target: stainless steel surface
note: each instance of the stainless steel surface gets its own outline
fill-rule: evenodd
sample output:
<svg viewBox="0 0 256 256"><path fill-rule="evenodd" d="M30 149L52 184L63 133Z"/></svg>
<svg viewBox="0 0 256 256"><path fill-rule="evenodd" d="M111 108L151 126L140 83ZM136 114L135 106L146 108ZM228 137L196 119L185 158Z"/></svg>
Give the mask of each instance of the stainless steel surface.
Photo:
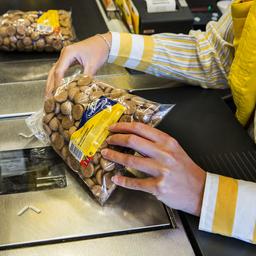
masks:
<svg viewBox="0 0 256 256"><path fill-rule="evenodd" d="M35 137L27 138L24 137L19 135L19 133L23 133L28 135L32 133L30 131L27 127L25 123L25 119L23 118L17 118L13 119L4 119L0 120L0 134L2 135L0 141L0 151L19 149L27 148L31 148L43 146L43 144L38 141Z"/></svg>
<svg viewBox="0 0 256 256"><path fill-rule="evenodd" d="M0 256L36 256L40 255L63 256L83 256L87 255L100 256L104 255L111 256L157 256L155 255L164 256L190 256L194 255L193 251L185 235L184 230L178 216L176 216L178 228L174 230L165 230L149 232L134 234L103 238L81 241L77 242L56 244L52 245L42 246L4 251L0 252Z"/></svg>
<svg viewBox="0 0 256 256"><path fill-rule="evenodd" d="M68 186L63 189L57 189L45 191L14 194L0 196L0 248L4 245L37 241L69 237L83 236L121 231L162 225L169 226L169 221L161 203L148 194L120 189L113 194L105 206L101 207L90 195L87 189L74 179L68 172L67 177ZM32 205L41 210L41 214L37 214L31 211L27 211L21 216L17 216L17 212L27 205Z"/></svg>
<svg viewBox="0 0 256 256"><path fill-rule="evenodd" d="M0 245L6 244L85 235L96 234L148 227L154 225L168 225L168 220L161 204L148 194L120 189L115 192L105 207L101 207L92 199L88 190L75 180L73 176L67 173L68 188L36 192L29 192L20 194L4 195L0 196ZM181 224L178 223L179 228L174 230L159 231L94 239L76 242L34 247L23 249L0 251L0 255L40 255L48 253L52 255L136 255L170 255L193 255L193 251L186 236ZM36 111L42 107L45 81L51 63L39 63L40 68L30 69L28 63L15 66L12 71L8 70L13 66L6 67L6 63L1 63L2 78L0 78L0 91L2 98L0 105L0 115L14 115ZM177 83L146 75L129 75L125 69L111 65L105 65L98 74L98 78L119 87L131 90L136 89L155 88L168 86L177 86ZM0 119L0 131L3 135L0 140L0 150L17 149L43 146L35 138L26 138L19 136L19 133L29 134L30 132L26 126L23 118ZM16 215L25 205L33 205L41 210L40 214L30 211L25 212L21 217Z"/></svg>
<svg viewBox="0 0 256 256"><path fill-rule="evenodd" d="M169 221L162 204L153 197L147 194L138 192L121 189L115 192L106 205L102 207L91 198L90 194L86 188L74 179L72 175L66 172L68 185L67 188L36 192L30 192L0 196L0 246L9 244L34 241L37 240L45 240L64 237L88 235L127 230L152 226L165 225L169 225ZM21 138L17 135L18 131L26 133L26 127L23 119L12 119L10 120L1 120L0 132L6 136L1 137L1 150L14 149L20 149L25 147L38 146L34 144L33 139ZM42 211L41 215L34 214L28 211L20 217L16 214L27 205L33 205Z"/></svg>
<svg viewBox="0 0 256 256"><path fill-rule="evenodd" d="M0 84L19 82L44 80L46 81L48 73L52 66L56 61L55 59L41 59L43 60L37 59L39 60L29 60L1 62L0 65L1 75L0 80ZM116 65L106 64L97 72L97 75L121 74L125 74L127 73L125 69L121 67ZM77 65L72 67L68 70L67 75L74 73L77 70L81 70L80 66Z"/></svg>

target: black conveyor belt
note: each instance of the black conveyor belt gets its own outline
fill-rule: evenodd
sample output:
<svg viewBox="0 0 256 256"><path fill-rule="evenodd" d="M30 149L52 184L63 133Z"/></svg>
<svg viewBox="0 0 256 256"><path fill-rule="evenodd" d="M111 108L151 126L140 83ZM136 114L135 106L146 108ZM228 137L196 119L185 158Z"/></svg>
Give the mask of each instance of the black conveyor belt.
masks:
<svg viewBox="0 0 256 256"><path fill-rule="evenodd" d="M215 91L202 89L193 87L182 87L169 89L145 91L136 93L149 99L165 103L173 103L177 104L158 127L176 138L193 159L207 171L221 174L227 176L252 181L256 181L256 146L243 128L237 121L231 111L228 107ZM182 220L196 254L206 256L242 256L256 256L256 246L251 244L235 239L209 233L198 230L199 218L192 216L188 214L180 213Z"/></svg>

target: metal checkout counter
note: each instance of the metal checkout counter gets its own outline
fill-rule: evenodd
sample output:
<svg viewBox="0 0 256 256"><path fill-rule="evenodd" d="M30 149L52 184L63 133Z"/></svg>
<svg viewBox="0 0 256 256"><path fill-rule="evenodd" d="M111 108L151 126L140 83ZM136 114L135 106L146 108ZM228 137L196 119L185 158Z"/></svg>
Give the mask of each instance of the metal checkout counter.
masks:
<svg viewBox="0 0 256 256"><path fill-rule="evenodd" d="M21 136L30 133L24 122L25 118L42 107L45 82L48 71L57 56L45 54L0 53L0 135L0 256L27 255L103 255L132 255L136 256L171 255L177 256L200 255L208 256L219 255L239 255L248 256L255 255L255 246L233 239L198 231L198 218L169 209L149 194L119 188L114 193L104 207L99 206L86 188L51 149L43 146L34 138ZM125 69L112 65L106 65L97 74L98 78L112 84L132 91L136 94L163 103L172 103L177 104L158 127L176 138L195 161L207 170L218 173L248 180L256 181L256 151L255 146L241 126L236 121L233 114L221 98L226 92L216 92L188 86L146 75L130 75ZM35 3L28 1L17 2L4 0L1 4L0 10L1 14L9 9L48 9L61 8L68 9L72 6L74 25L79 39L108 30L94 0L41 1ZM19 217L19 212L27 205L35 208Z"/></svg>

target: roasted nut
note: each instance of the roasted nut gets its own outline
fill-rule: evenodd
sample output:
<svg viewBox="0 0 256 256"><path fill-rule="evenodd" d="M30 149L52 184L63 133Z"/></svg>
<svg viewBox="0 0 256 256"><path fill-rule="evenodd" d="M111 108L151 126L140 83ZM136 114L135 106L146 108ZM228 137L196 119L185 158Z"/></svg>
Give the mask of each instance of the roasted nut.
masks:
<svg viewBox="0 0 256 256"><path fill-rule="evenodd" d="M32 39L29 37L25 37L24 39L23 37L23 42L24 46L28 46L32 45Z"/></svg>
<svg viewBox="0 0 256 256"><path fill-rule="evenodd" d="M61 92L55 96L54 97L55 101L60 102L58 103L62 103L67 100L68 95L67 91L63 91Z"/></svg>
<svg viewBox="0 0 256 256"><path fill-rule="evenodd" d="M51 138L52 143L54 147L58 150L61 150L64 145L64 140L62 136L57 132L53 132L55 133L52 133Z"/></svg>
<svg viewBox="0 0 256 256"><path fill-rule="evenodd" d="M73 127L70 127L68 133L69 131L69 135L71 138L72 134L78 129L74 126L71 126Z"/></svg>
<svg viewBox="0 0 256 256"><path fill-rule="evenodd" d="M62 27L66 27L70 26L70 23L68 17L64 19L60 19L60 24Z"/></svg>
<svg viewBox="0 0 256 256"><path fill-rule="evenodd" d="M61 155L64 160L66 160L69 154L69 150L67 146L64 146L61 151Z"/></svg>
<svg viewBox="0 0 256 256"><path fill-rule="evenodd" d="M64 117L65 116L61 113L58 113L56 117L61 121Z"/></svg>
<svg viewBox="0 0 256 256"><path fill-rule="evenodd" d="M7 27L0 27L0 36L3 37L7 36Z"/></svg>
<svg viewBox="0 0 256 256"><path fill-rule="evenodd" d="M70 100L73 100L75 95L79 92L79 88L75 87L73 87L73 86L69 88L68 92L68 96Z"/></svg>
<svg viewBox="0 0 256 256"><path fill-rule="evenodd" d="M109 86L109 87L106 88L104 92L106 94L110 94L112 92L113 88Z"/></svg>
<svg viewBox="0 0 256 256"><path fill-rule="evenodd" d="M114 99L118 98L122 96L122 101L123 99L123 95L125 95L128 93L124 90L120 89L114 89L111 91L111 95L109 97L112 99Z"/></svg>
<svg viewBox="0 0 256 256"><path fill-rule="evenodd" d="M11 42L10 43L10 38L9 37L5 37L3 40L3 45L8 46L9 46Z"/></svg>
<svg viewBox="0 0 256 256"><path fill-rule="evenodd" d="M101 170L101 167L99 163L98 165L94 166L95 170L96 173L100 168Z"/></svg>
<svg viewBox="0 0 256 256"><path fill-rule="evenodd" d="M9 36L14 36L16 32L16 28L12 26L8 26L6 29L6 34Z"/></svg>
<svg viewBox="0 0 256 256"><path fill-rule="evenodd" d="M29 19L25 18L23 22L24 26L28 27L28 25L29 27L31 23Z"/></svg>
<svg viewBox="0 0 256 256"><path fill-rule="evenodd" d="M147 124L148 123L149 123L151 119L153 114L154 114L154 111L150 109L137 109L134 114L134 116L136 120Z"/></svg>
<svg viewBox="0 0 256 256"><path fill-rule="evenodd" d="M130 99L134 102L135 102L135 104L139 106L143 106L145 104L145 100L143 98L136 96L135 96Z"/></svg>
<svg viewBox="0 0 256 256"><path fill-rule="evenodd" d="M92 159L94 165L98 165L100 163L101 155L100 153L96 153L93 157L93 161Z"/></svg>
<svg viewBox="0 0 256 256"><path fill-rule="evenodd" d="M68 143L70 139L70 135L69 130L63 130L62 134L64 138Z"/></svg>
<svg viewBox="0 0 256 256"><path fill-rule="evenodd" d="M54 111L55 107L55 102L53 98L50 98L46 100L44 104L44 109L46 113L50 113Z"/></svg>
<svg viewBox="0 0 256 256"><path fill-rule="evenodd" d="M35 41L39 39L40 35L39 32L34 31L34 32L31 33L31 39Z"/></svg>
<svg viewBox="0 0 256 256"><path fill-rule="evenodd" d="M77 81L78 86L85 86L89 85L92 81L92 78L89 76L82 76L78 81L78 83Z"/></svg>
<svg viewBox="0 0 256 256"><path fill-rule="evenodd" d="M131 94L128 94L127 92L123 95L122 96L122 100L125 101L131 101L131 99L135 96ZM118 90L118 89L117 88L117 90Z"/></svg>
<svg viewBox="0 0 256 256"><path fill-rule="evenodd" d="M101 193L102 193L102 189L100 185L94 185L91 189L91 191L95 197L100 197Z"/></svg>
<svg viewBox="0 0 256 256"><path fill-rule="evenodd" d="M75 171L78 172L80 168L80 165L78 161L70 154L69 155L67 158L67 163L70 168Z"/></svg>
<svg viewBox="0 0 256 256"><path fill-rule="evenodd" d="M72 115L75 121L76 120L80 120L82 118L84 111L83 106L79 104L77 104L73 106L72 111Z"/></svg>
<svg viewBox="0 0 256 256"><path fill-rule="evenodd" d="M90 188L92 188L95 184L92 179L88 178L86 178L85 181L86 185Z"/></svg>
<svg viewBox="0 0 256 256"><path fill-rule="evenodd" d="M66 36L70 37L71 36L70 29L62 27L61 28L61 33L63 37Z"/></svg>
<svg viewBox="0 0 256 256"><path fill-rule="evenodd" d="M68 89L70 89L76 87L77 87L77 83L74 81L72 82L67 85Z"/></svg>
<svg viewBox="0 0 256 256"><path fill-rule="evenodd" d="M111 89L113 88L108 85L101 82L97 82L97 86L103 91L104 91L108 88L112 88Z"/></svg>
<svg viewBox="0 0 256 256"><path fill-rule="evenodd" d="M74 121L73 121L72 117L65 116L62 120L62 122L61 122L64 129L68 129L74 125Z"/></svg>
<svg viewBox="0 0 256 256"><path fill-rule="evenodd" d="M73 105L70 101L66 101L62 103L60 107L61 113L64 115L70 115L72 111L72 105Z"/></svg>
<svg viewBox="0 0 256 256"><path fill-rule="evenodd" d="M146 109L150 109L154 112L155 112L159 110L160 106L152 103L147 102L142 106Z"/></svg>
<svg viewBox="0 0 256 256"><path fill-rule="evenodd" d="M89 99L89 96L87 94L81 93L76 93L74 97L74 102L77 104L87 103Z"/></svg>
<svg viewBox="0 0 256 256"><path fill-rule="evenodd" d="M109 173L104 174L102 180L102 185L106 187L108 190L113 186L114 186L114 184L111 180L111 179L114 175L113 176L112 172L107 172Z"/></svg>
<svg viewBox="0 0 256 256"><path fill-rule="evenodd" d="M90 100L92 101L101 97L102 95L103 97L103 92L101 91L96 91L90 94Z"/></svg>
<svg viewBox="0 0 256 256"><path fill-rule="evenodd" d="M52 131L48 125L44 123L43 124L43 128L49 137L51 135Z"/></svg>
<svg viewBox="0 0 256 256"><path fill-rule="evenodd" d="M92 91L92 89L88 86L83 86L79 87L80 91L84 93L90 94Z"/></svg>
<svg viewBox="0 0 256 256"><path fill-rule="evenodd" d="M43 118L43 122L47 124L49 123L54 116L54 113L48 113L50 114L46 114Z"/></svg>
<svg viewBox="0 0 256 256"><path fill-rule="evenodd" d="M136 104L132 101L124 101L123 104L126 108L126 111L125 109L124 114L128 115L132 115L134 112L135 114L135 112L137 108Z"/></svg>
<svg viewBox="0 0 256 256"><path fill-rule="evenodd" d="M57 103L56 102L55 107L54 113L57 115L60 113L60 105L61 104Z"/></svg>
<svg viewBox="0 0 256 256"><path fill-rule="evenodd" d="M46 43L50 45L51 45L54 39L54 37L52 36L46 36L45 39Z"/></svg>
<svg viewBox="0 0 256 256"><path fill-rule="evenodd" d="M151 123L154 127L155 126L161 121L161 117L157 114L154 114L151 118Z"/></svg>
<svg viewBox="0 0 256 256"><path fill-rule="evenodd" d="M85 178L89 178L93 176L94 174L94 167L92 163L89 163L86 167L82 166L80 166L80 169L82 174Z"/></svg>
<svg viewBox="0 0 256 256"><path fill-rule="evenodd" d="M17 42L17 38L14 36L10 36L10 42L16 44Z"/></svg>
<svg viewBox="0 0 256 256"><path fill-rule="evenodd" d="M98 184L101 185L102 185L103 171L102 169L99 169L96 174L95 176Z"/></svg>
<svg viewBox="0 0 256 256"><path fill-rule="evenodd" d="M63 45L61 41L59 40L53 40L52 45L53 48L58 51L62 49L63 47Z"/></svg>
<svg viewBox="0 0 256 256"><path fill-rule="evenodd" d="M109 172L113 170L114 170L115 166L115 163L110 161L103 158L100 159L100 164L103 170L107 172Z"/></svg>
<svg viewBox="0 0 256 256"><path fill-rule="evenodd" d="M55 116L54 119L53 117L49 123L49 127L52 129L50 130L57 131L59 127L59 121Z"/></svg>
<svg viewBox="0 0 256 256"><path fill-rule="evenodd" d="M18 25L17 28L17 33L21 35L25 35L26 31L26 27L23 25Z"/></svg>
<svg viewBox="0 0 256 256"><path fill-rule="evenodd" d="M134 121L132 116L130 115L124 115L126 114L122 115L120 119L119 118L119 122L130 122Z"/></svg>
<svg viewBox="0 0 256 256"><path fill-rule="evenodd" d="M22 41L23 40L17 40L16 46L17 44L17 49L21 51L25 49L24 45ZM17 38L18 38L18 37L17 36Z"/></svg>
<svg viewBox="0 0 256 256"><path fill-rule="evenodd" d="M78 128L80 124L80 121L76 121L75 124L76 128Z"/></svg>
<svg viewBox="0 0 256 256"><path fill-rule="evenodd" d="M35 40L35 44L37 48L38 49L43 49L44 48L46 43L45 42L43 38L38 39L36 42Z"/></svg>

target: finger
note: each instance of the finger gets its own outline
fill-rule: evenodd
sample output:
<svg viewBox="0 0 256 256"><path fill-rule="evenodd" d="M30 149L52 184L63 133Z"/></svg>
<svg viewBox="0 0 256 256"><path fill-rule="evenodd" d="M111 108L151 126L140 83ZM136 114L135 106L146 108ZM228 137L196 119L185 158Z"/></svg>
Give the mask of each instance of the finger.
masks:
<svg viewBox="0 0 256 256"><path fill-rule="evenodd" d="M125 122L120 122L115 124L110 127L110 131L112 132L129 133L136 134L147 139L157 143L162 144L172 149L176 147L177 147L178 142L177 144L176 140L167 134L157 129L145 124L137 122L123 123Z"/></svg>
<svg viewBox="0 0 256 256"><path fill-rule="evenodd" d="M126 167L133 168L153 176L157 176L161 175L160 166L158 162L153 160L153 159L136 156L131 155L122 153L109 149L105 149L101 151L101 152L104 158L122 165Z"/></svg>
<svg viewBox="0 0 256 256"><path fill-rule="evenodd" d="M48 74L47 83L46 81L45 95L46 97L50 97L54 89L54 83L55 85L54 80L55 64L54 64L52 68L50 70Z"/></svg>
<svg viewBox="0 0 256 256"><path fill-rule="evenodd" d="M153 178L137 179L139 178L131 178L118 175L112 177L112 181L117 185L126 188L136 190L138 190L150 193L154 195L157 195L157 180Z"/></svg>
<svg viewBox="0 0 256 256"><path fill-rule="evenodd" d="M91 67L87 61L85 64L84 62L84 71L83 72L85 75L92 76L94 75L93 70L92 72Z"/></svg>
<svg viewBox="0 0 256 256"><path fill-rule="evenodd" d="M111 136L109 136L106 140L108 144L121 146L125 147L130 148L146 156L161 160L170 157L169 155L161 146L146 139L133 134L115 134Z"/></svg>
<svg viewBox="0 0 256 256"><path fill-rule="evenodd" d="M74 51L72 51L72 48L65 47L61 53L60 57L56 64L55 68L54 77L55 86L59 86L60 85L66 71L76 60Z"/></svg>

